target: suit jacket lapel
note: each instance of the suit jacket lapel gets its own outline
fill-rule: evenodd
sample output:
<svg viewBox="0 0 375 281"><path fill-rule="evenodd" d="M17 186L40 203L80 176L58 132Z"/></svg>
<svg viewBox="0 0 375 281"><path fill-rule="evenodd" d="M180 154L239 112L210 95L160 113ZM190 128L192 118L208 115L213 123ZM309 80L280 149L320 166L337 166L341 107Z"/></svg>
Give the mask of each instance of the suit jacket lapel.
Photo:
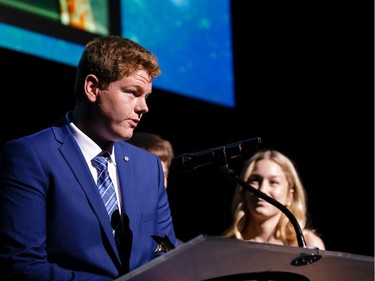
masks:
<svg viewBox="0 0 375 281"><path fill-rule="evenodd" d="M74 174L78 184L85 194L95 215L97 216L99 222L102 226L110 244L118 259L119 257L115 242L113 238L112 229L108 218L108 214L99 195L96 184L89 169L82 153L79 148L79 147L69 129L67 125L59 128L54 127L56 138L61 144L59 149L65 159L73 174Z"/></svg>
<svg viewBox="0 0 375 281"><path fill-rule="evenodd" d="M122 213L128 213L133 207L133 205L136 200L127 200L126 194L136 194L133 189L134 187L134 178L132 166L132 161L131 157L118 146L117 145L115 149L116 157L116 161L118 176L118 180L119 188L121 192L121 197Z"/></svg>

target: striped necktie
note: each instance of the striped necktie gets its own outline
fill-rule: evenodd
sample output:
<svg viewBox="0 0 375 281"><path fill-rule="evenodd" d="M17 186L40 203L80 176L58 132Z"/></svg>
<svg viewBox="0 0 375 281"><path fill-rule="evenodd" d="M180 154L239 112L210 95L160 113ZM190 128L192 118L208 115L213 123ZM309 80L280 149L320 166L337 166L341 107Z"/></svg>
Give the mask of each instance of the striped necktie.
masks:
<svg viewBox="0 0 375 281"><path fill-rule="evenodd" d="M98 171L97 184L99 192L102 198L111 222L112 232L124 270L125 272L129 271L128 266L128 259L126 256L127 252L125 247L123 229L122 231L121 217L119 211L118 203L114 186L112 181L109 175L108 168L108 160L110 157L108 152L104 152L93 158L92 161L93 165L97 168Z"/></svg>
<svg viewBox="0 0 375 281"><path fill-rule="evenodd" d="M111 221L113 235L115 235L116 230L120 225L120 221L118 207L118 203L114 186L112 181L109 175L108 168L108 162L109 156L108 151L104 153L100 154L92 159L92 162L98 171L97 184L99 192L106 208L108 214Z"/></svg>

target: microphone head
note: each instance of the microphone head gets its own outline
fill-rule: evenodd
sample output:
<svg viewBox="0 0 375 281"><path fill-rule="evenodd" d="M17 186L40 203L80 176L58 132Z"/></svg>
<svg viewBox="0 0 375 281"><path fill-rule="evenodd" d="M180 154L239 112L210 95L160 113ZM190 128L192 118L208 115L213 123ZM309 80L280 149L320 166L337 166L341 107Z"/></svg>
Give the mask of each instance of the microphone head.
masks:
<svg viewBox="0 0 375 281"><path fill-rule="evenodd" d="M242 156L242 157L247 156L248 153L259 147L262 141L260 137L250 139L205 150L193 153L185 153L175 157L172 162L171 168L178 171L191 171L199 167L211 164L215 164L216 166L227 165L229 159L231 159Z"/></svg>

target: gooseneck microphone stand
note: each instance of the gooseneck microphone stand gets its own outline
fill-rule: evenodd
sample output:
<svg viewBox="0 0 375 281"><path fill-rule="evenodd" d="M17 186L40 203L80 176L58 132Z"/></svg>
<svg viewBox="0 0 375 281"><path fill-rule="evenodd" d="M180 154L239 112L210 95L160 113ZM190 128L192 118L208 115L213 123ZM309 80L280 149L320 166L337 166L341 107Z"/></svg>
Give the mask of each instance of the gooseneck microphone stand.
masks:
<svg viewBox="0 0 375 281"><path fill-rule="evenodd" d="M245 188L249 192L273 205L286 215L289 220L292 224L295 230L299 247L306 249L308 248L302 231L294 215L286 207L276 200L257 189L253 187L235 174L228 166L228 160L236 157L243 156L258 147L261 142L261 137L251 139L210 149L195 153L188 153L174 158L174 166L185 171L190 171L205 165L213 164L220 174ZM304 265L312 263L320 259L319 248L313 248L317 253L302 253L301 257L299 257L291 262L292 265Z"/></svg>

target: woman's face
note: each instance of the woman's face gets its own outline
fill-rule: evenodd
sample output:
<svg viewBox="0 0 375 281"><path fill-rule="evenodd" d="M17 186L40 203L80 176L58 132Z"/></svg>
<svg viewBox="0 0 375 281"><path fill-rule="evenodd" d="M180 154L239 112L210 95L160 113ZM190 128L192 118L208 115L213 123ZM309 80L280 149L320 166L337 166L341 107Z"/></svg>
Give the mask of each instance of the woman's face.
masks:
<svg viewBox="0 0 375 281"><path fill-rule="evenodd" d="M276 200L282 204L287 205L291 203L293 198L293 191L289 189L289 184L285 174L281 167L274 161L267 159L262 159L255 164L254 169L247 181L250 185ZM246 202L248 209L253 216L271 217L280 214L279 210L271 204L247 191L246 192Z"/></svg>

